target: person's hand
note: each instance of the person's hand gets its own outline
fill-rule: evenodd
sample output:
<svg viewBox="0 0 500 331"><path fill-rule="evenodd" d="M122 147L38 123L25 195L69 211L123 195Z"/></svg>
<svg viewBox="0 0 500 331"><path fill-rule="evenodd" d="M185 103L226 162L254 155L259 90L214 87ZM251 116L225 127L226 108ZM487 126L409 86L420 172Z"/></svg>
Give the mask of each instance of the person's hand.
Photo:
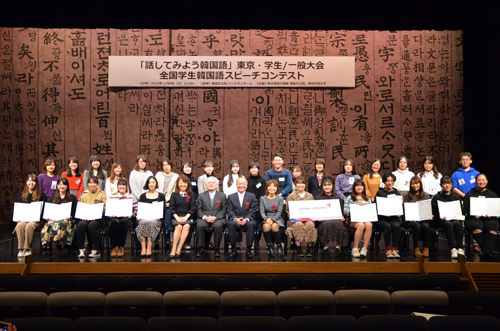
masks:
<svg viewBox="0 0 500 331"><path fill-rule="evenodd" d="M480 219L482 217L478 215L479 216L475 216L476 219Z"/></svg>
<svg viewBox="0 0 500 331"><path fill-rule="evenodd" d="M13 221L16 223L20 223L20 221Z"/></svg>
<svg viewBox="0 0 500 331"><path fill-rule="evenodd" d="M273 223L273 222L271 218L267 218L269 219L266 219L265 223L269 225L272 225Z"/></svg>
<svg viewBox="0 0 500 331"><path fill-rule="evenodd" d="M103 203L103 200L98 199L94 199L94 204L101 203Z"/></svg>
<svg viewBox="0 0 500 331"><path fill-rule="evenodd" d="M368 204L366 201L365 203L361 203L358 205L363 206Z"/></svg>
<svg viewBox="0 0 500 331"><path fill-rule="evenodd" d="M8 323L7 330L10 331L17 331L17 330L16 326L11 323Z"/></svg>
<svg viewBox="0 0 500 331"><path fill-rule="evenodd" d="M401 217L403 215L397 215L397 217Z"/></svg>
<svg viewBox="0 0 500 331"><path fill-rule="evenodd" d="M446 217L442 217L441 220L446 220Z"/></svg>
<svg viewBox="0 0 500 331"><path fill-rule="evenodd" d="M485 216L487 219L491 219L491 217L487 215Z"/></svg>

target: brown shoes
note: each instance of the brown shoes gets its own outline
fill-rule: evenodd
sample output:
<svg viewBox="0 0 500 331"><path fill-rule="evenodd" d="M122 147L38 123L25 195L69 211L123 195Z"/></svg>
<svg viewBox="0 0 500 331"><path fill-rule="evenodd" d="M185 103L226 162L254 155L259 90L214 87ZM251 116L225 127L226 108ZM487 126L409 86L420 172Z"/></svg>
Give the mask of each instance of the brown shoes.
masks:
<svg viewBox="0 0 500 331"><path fill-rule="evenodd" d="M429 248L424 247L423 252L423 256L425 257L429 257Z"/></svg>
<svg viewBox="0 0 500 331"><path fill-rule="evenodd" d="M112 250L110 256L112 257L116 257L117 255L118 250L116 249L119 247L116 247L112 248Z"/></svg>
<svg viewBox="0 0 500 331"><path fill-rule="evenodd" d="M417 258L417 256L422 254L417 246L416 248L415 246L414 250L414 254Z"/></svg>

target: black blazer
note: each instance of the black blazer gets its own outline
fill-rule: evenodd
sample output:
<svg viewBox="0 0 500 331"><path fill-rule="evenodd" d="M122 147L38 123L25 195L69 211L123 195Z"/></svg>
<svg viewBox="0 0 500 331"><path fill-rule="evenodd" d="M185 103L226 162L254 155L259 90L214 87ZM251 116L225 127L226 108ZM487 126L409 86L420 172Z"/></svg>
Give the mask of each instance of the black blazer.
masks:
<svg viewBox="0 0 500 331"><path fill-rule="evenodd" d="M226 200L227 202L226 195L223 193L216 190L214 200L213 206L210 199L209 191L205 191L199 195L197 202L197 208L198 218L201 219L205 216L214 216L218 219L216 220L220 220L224 223L226 223ZM219 203L216 202L219 201Z"/></svg>
<svg viewBox="0 0 500 331"><path fill-rule="evenodd" d="M321 185L319 184L317 176L313 174L309 176L308 181L308 192L312 194L315 199L319 194L321 190ZM330 175L323 175L323 177L322 181L323 181L327 178L333 181L333 177ZM335 186L333 189L335 190Z"/></svg>
<svg viewBox="0 0 500 331"><path fill-rule="evenodd" d="M227 201L227 210L229 221L233 220L241 217L250 220L255 220L255 214L257 210L257 200L254 194L249 192L245 192L242 207L240 207L238 192L232 194L228 196Z"/></svg>

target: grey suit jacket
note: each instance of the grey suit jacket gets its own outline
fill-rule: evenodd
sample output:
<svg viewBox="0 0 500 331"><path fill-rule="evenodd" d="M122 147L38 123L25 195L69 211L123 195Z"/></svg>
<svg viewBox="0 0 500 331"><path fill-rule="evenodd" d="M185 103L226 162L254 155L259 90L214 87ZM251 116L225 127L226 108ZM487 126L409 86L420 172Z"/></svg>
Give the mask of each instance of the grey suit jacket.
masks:
<svg viewBox="0 0 500 331"><path fill-rule="evenodd" d="M217 220L221 220L225 225L226 221L226 196L223 192L216 191L213 203L213 205L211 201L210 196L208 190L199 195L197 202L197 208L198 218L201 219L205 216L216 216Z"/></svg>

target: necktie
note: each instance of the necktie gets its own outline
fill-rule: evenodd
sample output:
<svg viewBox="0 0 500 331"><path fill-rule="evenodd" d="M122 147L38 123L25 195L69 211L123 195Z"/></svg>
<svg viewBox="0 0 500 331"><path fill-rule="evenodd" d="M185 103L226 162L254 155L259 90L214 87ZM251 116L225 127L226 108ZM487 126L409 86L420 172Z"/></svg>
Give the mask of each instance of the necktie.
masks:
<svg viewBox="0 0 500 331"><path fill-rule="evenodd" d="M241 206L242 208L243 199L243 195L239 195L240 208Z"/></svg>

